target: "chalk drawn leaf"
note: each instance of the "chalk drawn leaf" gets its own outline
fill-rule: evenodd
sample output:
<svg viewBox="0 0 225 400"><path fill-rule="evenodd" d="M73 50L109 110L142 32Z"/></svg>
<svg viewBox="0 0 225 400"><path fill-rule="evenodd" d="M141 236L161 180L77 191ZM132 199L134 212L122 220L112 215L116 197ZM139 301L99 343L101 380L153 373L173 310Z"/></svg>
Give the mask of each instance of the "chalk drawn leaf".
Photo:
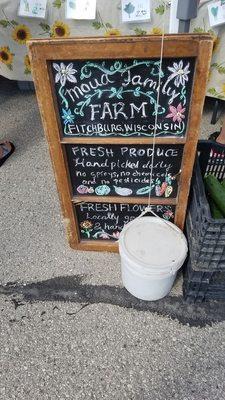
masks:
<svg viewBox="0 0 225 400"><path fill-rule="evenodd" d="M102 91L99 89L96 90L97 98L100 99L102 95Z"/></svg>
<svg viewBox="0 0 225 400"><path fill-rule="evenodd" d="M124 10L129 16L130 19L131 14L135 11L135 7L130 1L129 3L125 5Z"/></svg>
<svg viewBox="0 0 225 400"><path fill-rule="evenodd" d="M153 91L150 91L146 92L147 97L148 96L151 96L153 93Z"/></svg>
<svg viewBox="0 0 225 400"><path fill-rule="evenodd" d="M213 7L211 8L211 12L215 19L217 17L218 13L218 5L217 7Z"/></svg>
<svg viewBox="0 0 225 400"><path fill-rule="evenodd" d="M153 183L151 186L147 186L143 188L138 189L136 193L137 195L141 195L148 194L150 191L151 193L151 191L154 186Z"/></svg>
<svg viewBox="0 0 225 400"><path fill-rule="evenodd" d="M116 70L120 70L122 66L122 63L120 61L116 61L114 64L114 69Z"/></svg>
<svg viewBox="0 0 225 400"><path fill-rule="evenodd" d="M112 93L109 95L109 98L118 97L116 98L121 99L123 98L122 93L123 93L123 89L122 87L117 90L115 87L112 87L111 90Z"/></svg>
<svg viewBox="0 0 225 400"><path fill-rule="evenodd" d="M89 105L91 101L91 97L90 97L85 101L85 105L88 106Z"/></svg>
<svg viewBox="0 0 225 400"><path fill-rule="evenodd" d="M140 97L140 92L141 88L139 87L137 87L134 91L134 96L136 97Z"/></svg>

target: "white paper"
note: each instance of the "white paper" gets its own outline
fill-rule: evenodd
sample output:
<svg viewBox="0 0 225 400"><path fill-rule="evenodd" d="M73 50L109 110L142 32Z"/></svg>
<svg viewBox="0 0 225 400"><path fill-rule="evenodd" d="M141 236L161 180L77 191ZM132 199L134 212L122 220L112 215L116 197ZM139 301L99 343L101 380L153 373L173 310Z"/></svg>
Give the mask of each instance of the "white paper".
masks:
<svg viewBox="0 0 225 400"><path fill-rule="evenodd" d="M122 21L124 22L128 22L143 21L150 20L150 0L121 0L122 4Z"/></svg>
<svg viewBox="0 0 225 400"><path fill-rule="evenodd" d="M208 6L208 10L210 26L212 27L220 25L225 23L225 4L222 4L220 0L209 5Z"/></svg>
<svg viewBox="0 0 225 400"><path fill-rule="evenodd" d="M96 15L96 0L66 0L66 18L69 19L88 20L95 19Z"/></svg>
<svg viewBox="0 0 225 400"><path fill-rule="evenodd" d="M38 18L45 18L46 13L47 1L48 0L20 0L18 15L20 16Z"/></svg>

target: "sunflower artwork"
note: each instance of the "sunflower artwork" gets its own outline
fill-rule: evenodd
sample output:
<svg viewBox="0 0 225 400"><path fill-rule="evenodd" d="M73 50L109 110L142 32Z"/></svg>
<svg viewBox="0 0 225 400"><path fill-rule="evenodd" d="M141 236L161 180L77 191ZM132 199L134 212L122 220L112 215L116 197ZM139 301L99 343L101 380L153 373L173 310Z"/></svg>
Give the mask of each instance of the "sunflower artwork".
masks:
<svg viewBox="0 0 225 400"><path fill-rule="evenodd" d="M20 16L35 18L45 18L46 13L47 1L48 0L20 0L20 2L18 14Z"/></svg>
<svg viewBox="0 0 225 400"><path fill-rule="evenodd" d="M25 45L27 41L31 38L31 34L30 30L26 25L22 24L20 25L16 25L13 30L12 32L12 36L13 40L17 42L17 43L21 45Z"/></svg>
<svg viewBox="0 0 225 400"><path fill-rule="evenodd" d="M14 54L11 52L9 47L7 46L3 47L0 47L0 63L1 63L5 64L11 71L13 68L12 64L13 62Z"/></svg>
<svg viewBox="0 0 225 400"><path fill-rule="evenodd" d="M85 20L91 20L95 19L96 15L96 0L67 0L66 3L66 18L70 19Z"/></svg>

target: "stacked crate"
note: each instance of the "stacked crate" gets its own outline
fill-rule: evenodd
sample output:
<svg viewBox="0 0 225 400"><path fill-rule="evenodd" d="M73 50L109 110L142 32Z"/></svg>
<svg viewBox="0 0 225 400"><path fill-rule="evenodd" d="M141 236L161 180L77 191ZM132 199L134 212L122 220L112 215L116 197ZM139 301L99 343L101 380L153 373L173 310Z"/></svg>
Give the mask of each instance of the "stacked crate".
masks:
<svg viewBox="0 0 225 400"><path fill-rule="evenodd" d="M225 146L216 143L211 141L200 141L198 148L199 154L196 163L193 175L191 196L186 221L186 232L189 245L189 257L184 268L184 278L183 291L185 299L190 302L203 301L209 299L225 299L225 219L213 219L210 210L204 187L203 178L206 174L211 174L217 177L221 182L225 177Z"/></svg>

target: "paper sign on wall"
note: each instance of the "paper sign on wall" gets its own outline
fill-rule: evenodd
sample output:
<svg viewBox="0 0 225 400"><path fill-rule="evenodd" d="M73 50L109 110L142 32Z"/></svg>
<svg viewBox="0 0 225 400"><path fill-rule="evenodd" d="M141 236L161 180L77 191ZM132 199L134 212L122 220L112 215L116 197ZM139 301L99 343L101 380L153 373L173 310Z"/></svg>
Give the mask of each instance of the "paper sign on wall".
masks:
<svg viewBox="0 0 225 400"><path fill-rule="evenodd" d="M223 24L225 24L225 1L222 0L221 2L221 0L208 5L208 9L210 26L212 27L217 26Z"/></svg>
<svg viewBox="0 0 225 400"><path fill-rule="evenodd" d="M145 21L150 19L150 0L121 0L122 2L122 21L125 22Z"/></svg>
<svg viewBox="0 0 225 400"><path fill-rule="evenodd" d="M24 17L43 18L45 18L46 13L47 1L48 0L20 0L18 15Z"/></svg>
<svg viewBox="0 0 225 400"><path fill-rule="evenodd" d="M86 19L88 20L95 19L96 15L96 0L66 0L66 18L71 19L77 19L79 20Z"/></svg>

